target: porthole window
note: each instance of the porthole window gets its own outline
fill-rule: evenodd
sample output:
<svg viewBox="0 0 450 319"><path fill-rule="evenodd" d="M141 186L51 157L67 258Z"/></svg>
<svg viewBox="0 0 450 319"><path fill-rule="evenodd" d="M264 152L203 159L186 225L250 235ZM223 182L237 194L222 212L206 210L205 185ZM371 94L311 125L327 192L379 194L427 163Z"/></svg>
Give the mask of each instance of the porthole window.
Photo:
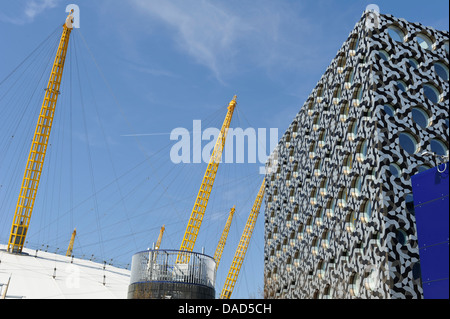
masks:
<svg viewBox="0 0 450 319"><path fill-rule="evenodd" d="M415 154L418 150L418 139L410 133L409 133L404 132L399 134L399 138L400 146L407 152L411 154Z"/></svg>
<svg viewBox="0 0 450 319"><path fill-rule="evenodd" d="M385 61L388 61L389 59L389 55L386 51L382 50L380 51L378 51L378 56Z"/></svg>
<svg viewBox="0 0 450 319"><path fill-rule="evenodd" d="M348 138L350 141L354 141L356 137L358 130L358 128L356 120L352 120L349 126L348 131Z"/></svg>
<svg viewBox="0 0 450 319"><path fill-rule="evenodd" d="M313 122L313 130L316 131L319 129L320 120L320 116L321 114L319 113L314 117Z"/></svg>
<svg viewBox="0 0 450 319"><path fill-rule="evenodd" d="M331 231L327 230L326 230L323 232L321 244L324 249L328 249L330 247Z"/></svg>
<svg viewBox="0 0 450 319"><path fill-rule="evenodd" d="M385 104L383 107L384 110L386 114L388 114L390 116L394 116L395 114L395 110L393 106L389 104Z"/></svg>
<svg viewBox="0 0 450 319"><path fill-rule="evenodd" d="M407 86L405 82L400 80L398 81L397 82L396 87L400 90L404 92L408 91L407 90Z"/></svg>
<svg viewBox="0 0 450 319"><path fill-rule="evenodd" d="M323 86L320 86L317 92L317 102L319 103L321 102L324 95L324 90Z"/></svg>
<svg viewBox="0 0 450 319"><path fill-rule="evenodd" d="M360 176L356 176L353 180L351 184L351 186L350 195L355 198L359 197L361 193L362 185L362 179Z"/></svg>
<svg viewBox="0 0 450 319"><path fill-rule="evenodd" d="M328 181L327 177L324 177L322 181L321 180L320 189L320 194L321 196L325 196L327 195Z"/></svg>
<svg viewBox="0 0 450 319"><path fill-rule="evenodd" d="M432 152L433 152L438 155L444 156L448 155L448 148L446 144L442 141L438 139L432 139L430 142Z"/></svg>
<svg viewBox="0 0 450 319"><path fill-rule="evenodd" d="M339 103L341 96L341 86L339 85L335 90L333 96L333 104L335 104L335 105Z"/></svg>
<svg viewBox="0 0 450 319"><path fill-rule="evenodd" d="M343 208L346 206L347 202L347 192L346 188L342 188L340 192L339 193L338 203L338 207Z"/></svg>
<svg viewBox="0 0 450 319"><path fill-rule="evenodd" d="M427 128L430 124L431 121L429 115L423 108L419 107L413 107L411 113L412 111L412 115L413 121L423 128Z"/></svg>
<svg viewBox="0 0 450 319"><path fill-rule="evenodd" d="M360 291L361 281L360 277L357 273L353 273L350 278L350 294L355 297L359 296Z"/></svg>
<svg viewBox="0 0 450 319"><path fill-rule="evenodd" d="M363 162L365 159L367 155L367 140L362 140L358 145L356 151L357 151L356 156L356 160L359 162Z"/></svg>
<svg viewBox="0 0 450 319"><path fill-rule="evenodd" d="M415 262L412 267L412 270L413 280L419 280L421 277L421 269L420 264L419 262Z"/></svg>
<svg viewBox="0 0 450 319"><path fill-rule="evenodd" d="M371 291L375 290L378 286L380 282L380 273L378 267L372 266L368 266L370 267L367 267L369 271L368 271L366 276L364 280L364 285L366 288L366 289Z"/></svg>
<svg viewBox="0 0 450 319"><path fill-rule="evenodd" d="M435 104L440 102L440 93L438 89L433 85L428 83L423 85L424 94L431 102L435 103Z"/></svg>
<svg viewBox="0 0 450 319"><path fill-rule="evenodd" d="M438 75L440 77L445 81L449 81L449 71L448 67L444 64L440 62L438 62L434 64L434 67L435 71Z"/></svg>
<svg viewBox="0 0 450 319"><path fill-rule="evenodd" d="M354 211L350 211L346 218L346 222L345 227L347 232L351 233L355 231L356 229L356 215Z"/></svg>
<svg viewBox="0 0 450 319"><path fill-rule="evenodd" d="M408 236L404 230L403 229L399 229L397 230L396 231L396 239L398 243L402 246L405 246L407 244L408 240Z"/></svg>
<svg viewBox="0 0 450 319"><path fill-rule="evenodd" d="M418 42L419 46L426 50L431 50L432 48L432 40L427 36L423 34L418 34L415 38L416 41Z"/></svg>
<svg viewBox="0 0 450 319"><path fill-rule="evenodd" d="M334 212L336 203L336 200L333 198L331 198L328 202L326 208L326 215L329 219L330 218L334 216Z"/></svg>
<svg viewBox="0 0 450 319"><path fill-rule="evenodd" d="M357 107L358 106L360 105L362 99L363 93L363 89L361 85L360 85L355 92L353 98L353 106Z"/></svg>
<svg viewBox="0 0 450 319"><path fill-rule="evenodd" d="M390 173L394 176L396 177L400 177L401 175L401 171L400 167L396 164L392 163L391 165L390 163L389 169Z"/></svg>
<svg viewBox="0 0 450 319"><path fill-rule="evenodd" d="M339 73L342 73L344 69L346 64L346 60L345 56L341 55L338 61L337 69Z"/></svg>
<svg viewBox="0 0 450 319"><path fill-rule="evenodd" d="M412 58L411 58L408 60L408 64L415 69L417 69L419 65L419 62L416 60Z"/></svg>
<svg viewBox="0 0 450 319"><path fill-rule="evenodd" d="M372 215L372 208L371 201L369 200L367 200L363 203L361 213L362 211L361 221L365 223L367 223L370 219Z"/></svg>
<svg viewBox="0 0 450 319"><path fill-rule="evenodd" d="M348 72L347 73L345 80L345 89L350 89L353 82L354 78L355 71L354 68L350 68Z"/></svg>
<svg viewBox="0 0 450 319"><path fill-rule="evenodd" d="M352 52L351 52L353 56L355 54L358 48L359 44L359 39L356 35L351 38L350 47L349 47L351 51L354 51Z"/></svg>
<svg viewBox="0 0 450 319"><path fill-rule="evenodd" d="M414 202L414 198L412 193L409 193L405 195L406 208L409 213L413 215L415 215L415 209Z"/></svg>
<svg viewBox="0 0 450 319"><path fill-rule="evenodd" d="M388 27L388 33L389 35L394 41L399 42L403 42L405 34L404 33L400 28L392 25Z"/></svg>
<svg viewBox="0 0 450 319"><path fill-rule="evenodd" d="M310 198L310 204L314 206L315 205L317 204L317 199L318 191L316 187L311 191Z"/></svg>
<svg viewBox="0 0 450 319"><path fill-rule="evenodd" d="M345 122L347 120L349 112L349 102L345 102L342 106L340 111L340 115L339 119L341 122Z"/></svg>
<svg viewBox="0 0 450 319"><path fill-rule="evenodd" d="M343 173L347 175L351 172L352 166L352 156L353 155L349 154L345 157L344 162Z"/></svg>

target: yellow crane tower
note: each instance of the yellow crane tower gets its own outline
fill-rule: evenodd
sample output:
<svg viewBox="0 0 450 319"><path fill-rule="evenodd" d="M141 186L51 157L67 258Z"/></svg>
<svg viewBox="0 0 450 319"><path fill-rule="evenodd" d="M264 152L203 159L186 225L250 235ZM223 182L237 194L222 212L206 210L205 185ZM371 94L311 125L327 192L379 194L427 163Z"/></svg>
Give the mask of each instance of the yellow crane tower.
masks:
<svg viewBox="0 0 450 319"><path fill-rule="evenodd" d="M245 257L252 234L259 214L262 201L264 196L265 188L265 179L264 179L252 208L251 212L249 216L245 227L236 251L231 265L223 288L219 299L228 299L230 298L237 280L239 273Z"/></svg>
<svg viewBox="0 0 450 319"><path fill-rule="evenodd" d="M11 253L21 253L24 245L34 205L46 153L51 130L61 82L71 32L73 28L74 18L72 9L63 26L63 30L47 87L35 131L19 195L13 220L7 250Z"/></svg>
<svg viewBox="0 0 450 319"><path fill-rule="evenodd" d="M155 246L155 250L158 250L160 247L164 231L165 231L165 226L164 224L161 228L160 233Z"/></svg>
<svg viewBox="0 0 450 319"><path fill-rule="evenodd" d="M71 239L69 244L68 249L66 253L66 256L70 257L72 254L73 250L74 242L76 235L76 230L75 228L72 234Z"/></svg>
<svg viewBox="0 0 450 319"><path fill-rule="evenodd" d="M182 251L192 252L196 241L208 202L215 179L221 158L231 120L236 106L236 97L235 95L229 104L227 114L222 126L220 133L217 140L199 190L183 239L179 250ZM188 263L189 259L189 255L187 254L179 253L177 257L177 264L182 263Z"/></svg>
<svg viewBox="0 0 450 319"><path fill-rule="evenodd" d="M223 251L226 243L230 228L234 213L235 213L235 205L231 210L230 212L225 226L220 239L214 255L214 259L216 263L216 271L217 271Z"/></svg>

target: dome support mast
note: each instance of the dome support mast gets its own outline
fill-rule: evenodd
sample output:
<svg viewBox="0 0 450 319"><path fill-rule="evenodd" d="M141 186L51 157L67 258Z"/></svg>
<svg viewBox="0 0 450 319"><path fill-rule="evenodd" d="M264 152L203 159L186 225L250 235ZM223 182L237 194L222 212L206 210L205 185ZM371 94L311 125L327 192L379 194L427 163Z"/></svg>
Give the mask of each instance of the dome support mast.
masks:
<svg viewBox="0 0 450 319"><path fill-rule="evenodd" d="M73 28L73 9L64 23L62 34L46 90L44 99L42 104L29 155L13 220L7 250L11 253L21 253L24 245L34 205L46 153L51 130L60 87L68 47L70 35Z"/></svg>

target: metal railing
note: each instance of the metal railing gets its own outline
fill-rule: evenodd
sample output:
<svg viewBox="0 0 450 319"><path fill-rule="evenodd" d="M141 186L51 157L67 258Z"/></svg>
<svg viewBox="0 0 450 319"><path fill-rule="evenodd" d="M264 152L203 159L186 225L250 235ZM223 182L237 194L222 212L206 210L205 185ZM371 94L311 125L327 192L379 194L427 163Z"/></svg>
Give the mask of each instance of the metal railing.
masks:
<svg viewBox="0 0 450 319"><path fill-rule="evenodd" d="M215 287L215 280L216 274L215 269L216 263L212 257L203 254L191 252L175 250L148 250L135 254L132 258L130 284L150 282L171 282L191 284L202 285L213 288ZM189 255L189 263L177 263L177 257L180 253Z"/></svg>

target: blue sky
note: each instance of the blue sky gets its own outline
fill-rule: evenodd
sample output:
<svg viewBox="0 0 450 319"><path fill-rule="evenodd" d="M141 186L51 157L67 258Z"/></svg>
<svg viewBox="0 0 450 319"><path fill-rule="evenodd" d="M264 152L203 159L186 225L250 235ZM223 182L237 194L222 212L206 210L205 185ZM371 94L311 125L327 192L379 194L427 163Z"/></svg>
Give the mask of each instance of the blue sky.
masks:
<svg viewBox="0 0 450 319"><path fill-rule="evenodd" d="M98 0L92 1L30 0L0 1L0 82L64 20L66 4L76 3L81 9L81 28L73 33L73 51L65 72L65 92L73 92L71 103L67 94L61 94L61 120L52 131L52 147L46 163L47 181L42 183L29 234L30 245L48 244L64 250L74 226L79 232L78 253L126 263L134 252L148 248L157 239L160 227L167 224L162 248L178 249L205 168L204 164L171 165L169 157L171 142L168 133L178 127L192 129L192 120L202 120L203 127L220 127L226 112L225 107L236 93L238 104L232 127L277 128L282 135L362 14L367 4L376 3L382 12L442 30L448 30L448 0L417 1L248 0L214 1L186 0L155 1L151 0ZM262 180L258 164L222 165L219 169L217 193L213 193L195 250L200 251L202 246L212 256L230 208L236 204L237 212L217 277L217 291L220 291L253 201ZM2 135L15 137L1 142L0 151L8 150L0 164L0 242L6 242L27 152L20 145L28 143L34 127L34 113L23 111L22 126L4 125L22 113L10 103L0 100ZM233 298L258 297L263 286L264 219L261 213ZM33 111L41 105L38 96ZM73 114L66 110L70 105L74 107ZM145 134L137 138L125 135ZM13 170L11 163L18 163Z"/></svg>

